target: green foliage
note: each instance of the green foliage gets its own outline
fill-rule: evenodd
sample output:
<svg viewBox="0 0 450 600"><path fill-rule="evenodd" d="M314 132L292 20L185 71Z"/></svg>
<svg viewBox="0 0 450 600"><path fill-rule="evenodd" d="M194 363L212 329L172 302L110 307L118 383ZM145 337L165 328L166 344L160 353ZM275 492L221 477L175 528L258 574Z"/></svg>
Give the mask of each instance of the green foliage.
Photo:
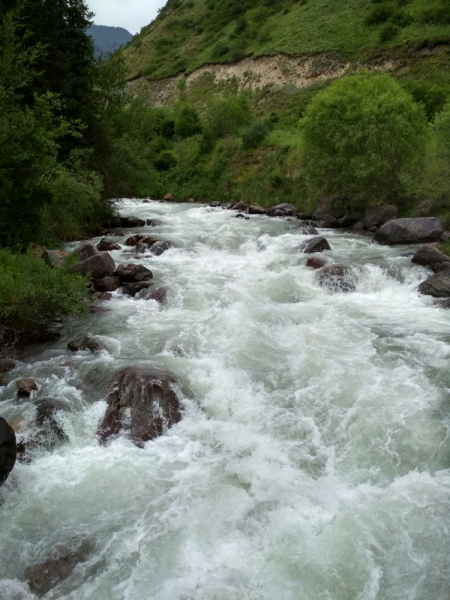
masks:
<svg viewBox="0 0 450 600"><path fill-rule="evenodd" d="M403 82L403 86L412 96L417 103L421 103L425 109L428 121L432 121L437 113L441 111L450 95L450 86L445 86L422 79L409 79Z"/></svg>
<svg viewBox="0 0 450 600"><path fill-rule="evenodd" d="M71 312L82 312L86 309L83 300L87 295L86 279L80 275L72 273L67 268L54 269L38 258L31 254L15 254L3 248L0 252L0 323L17 327L23 330L27 330L31 324L44 324L50 322L57 316L64 316Z"/></svg>
<svg viewBox="0 0 450 600"><path fill-rule="evenodd" d="M366 25L378 25L384 23L392 16L394 12L394 8L392 4L387 2L384 2L374 7L366 19Z"/></svg>
<svg viewBox="0 0 450 600"><path fill-rule="evenodd" d="M422 20L424 23L436 25L437 24L450 24L450 0L442 0L435 4L424 9L422 16Z"/></svg>
<svg viewBox="0 0 450 600"><path fill-rule="evenodd" d="M398 35L400 28L395 23L389 22L380 30L380 38L379 38L381 43L385 43L390 41L394 39Z"/></svg>
<svg viewBox="0 0 450 600"><path fill-rule="evenodd" d="M267 126L264 122L260 121L255 121L246 129L242 135L243 145L246 149L254 148L261 144L268 134L269 130Z"/></svg>
<svg viewBox="0 0 450 600"><path fill-rule="evenodd" d="M240 95L242 96L225 98L217 96L213 97L209 100L207 109L204 118L206 131L215 139L223 138L230 135L236 134L240 128L248 124L251 120L251 112L248 100L245 95Z"/></svg>
<svg viewBox="0 0 450 600"><path fill-rule="evenodd" d="M436 116L435 123L435 128L440 149L442 154L446 159L450 160L450 102L448 102L440 113Z"/></svg>
<svg viewBox="0 0 450 600"><path fill-rule="evenodd" d="M154 163L156 169L162 171L166 171L173 168L177 165L177 160L173 153L169 151L162 151L156 159Z"/></svg>
<svg viewBox="0 0 450 600"><path fill-rule="evenodd" d="M183 138L187 138L202 132L202 127L199 115L197 111L192 105L181 103L175 108L175 116L174 129L175 135Z"/></svg>
<svg viewBox="0 0 450 600"><path fill-rule="evenodd" d="M358 75L346 77L336 82L315 97L306 111L302 124L304 140L304 169L311 189L316 193L330 193L352 204L379 203L404 196L411 190L410 182L422 161L426 136L426 120L423 108L412 99L391 76L363 72Z"/></svg>

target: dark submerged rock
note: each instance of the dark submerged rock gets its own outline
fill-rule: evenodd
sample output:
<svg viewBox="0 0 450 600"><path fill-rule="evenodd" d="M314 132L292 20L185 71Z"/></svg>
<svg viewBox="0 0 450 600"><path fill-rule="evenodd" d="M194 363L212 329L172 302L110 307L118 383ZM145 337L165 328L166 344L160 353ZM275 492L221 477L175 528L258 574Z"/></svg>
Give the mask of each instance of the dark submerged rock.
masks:
<svg viewBox="0 0 450 600"><path fill-rule="evenodd" d="M418 249L412 258L412 262L418 264L429 267L435 272L441 272L450 269L450 257L441 251L436 246L429 244L427 244Z"/></svg>
<svg viewBox="0 0 450 600"><path fill-rule="evenodd" d="M301 232L305 235L313 235L318 236L319 234L318 230L314 227L310 226L311 227L304 228Z"/></svg>
<svg viewBox="0 0 450 600"><path fill-rule="evenodd" d="M6 420L0 417L0 487L4 484L15 464L17 455L17 446L15 433L11 426L6 421Z"/></svg>
<svg viewBox="0 0 450 600"><path fill-rule="evenodd" d="M325 250L329 250L331 249L329 244L325 237L318 236L320 237L315 237L303 243L300 248L303 253L309 254L318 252L322 252Z"/></svg>
<svg viewBox="0 0 450 600"><path fill-rule="evenodd" d="M349 211L345 213L345 215L339 221L339 227L345 228L350 227L360 221L361 221L362 217L361 213L358 211Z"/></svg>
<svg viewBox="0 0 450 600"><path fill-rule="evenodd" d="M88 350L95 353L100 351L104 348L103 344L99 341L93 338L85 336L87 337L82 337L72 341L68 343L67 348L73 352Z"/></svg>
<svg viewBox="0 0 450 600"><path fill-rule="evenodd" d="M149 226L154 227L161 226L165 223L159 219L147 219L146 223L148 227Z"/></svg>
<svg viewBox="0 0 450 600"><path fill-rule="evenodd" d="M68 546L58 545L51 554L43 561L27 568L25 572L25 578L31 591L38 596L43 596L65 580L72 574L78 564L86 562L94 550L94 546L92 542L88 540L75 540Z"/></svg>
<svg viewBox="0 0 450 600"><path fill-rule="evenodd" d="M120 217L120 224L122 227L129 228L141 227L145 226L146 222L143 220L136 217L131 216L129 217Z"/></svg>
<svg viewBox="0 0 450 600"><path fill-rule="evenodd" d="M37 391L38 389L36 382L30 378L22 378L16 382L19 397L20 396L25 397L29 397L33 391Z"/></svg>
<svg viewBox="0 0 450 600"><path fill-rule="evenodd" d="M14 369L15 367L15 361L11 359L6 358L4 359L0 359L0 373L5 373L10 371Z"/></svg>
<svg viewBox="0 0 450 600"><path fill-rule="evenodd" d="M248 216L241 213L239 213L236 215L236 219L237 218L248 220L249 218Z"/></svg>
<svg viewBox="0 0 450 600"><path fill-rule="evenodd" d="M99 430L99 435L102 442L106 442L109 438L122 432L126 432L134 443L140 446L145 442L153 439L163 434L165 430L181 420L181 405L176 393L173 388L177 381L170 373L150 367L133 366L127 368L117 375L112 383L111 392L108 398L108 408Z"/></svg>
<svg viewBox="0 0 450 600"><path fill-rule="evenodd" d="M123 284L123 291L128 295L134 297L140 292L152 286L152 282L148 281L140 281L142 282L129 283Z"/></svg>
<svg viewBox="0 0 450 600"><path fill-rule="evenodd" d="M221 206L221 202L219 201L212 201L214 202L210 202L209 205L211 207L219 207Z"/></svg>
<svg viewBox="0 0 450 600"><path fill-rule="evenodd" d="M374 240L379 243L389 245L413 243L419 243L434 242L439 240L445 231L445 227L440 219L433 217L422 217L418 218L408 218L392 220L382 225L375 235Z"/></svg>
<svg viewBox="0 0 450 600"><path fill-rule="evenodd" d="M153 278L153 273L148 269L142 265L129 264L117 272L118 276L123 283L135 283L149 280Z"/></svg>
<svg viewBox="0 0 450 600"><path fill-rule="evenodd" d="M150 249L151 253L157 256L161 255L166 251L173 247L173 245L170 241L162 240L161 241L157 241L151 245Z"/></svg>
<svg viewBox="0 0 450 600"><path fill-rule="evenodd" d="M437 273L431 276L426 280L420 284L418 289L419 293L437 298L450 298L450 269Z"/></svg>
<svg viewBox="0 0 450 600"><path fill-rule="evenodd" d="M167 295L167 291L163 288L158 288L150 293L146 296L146 300L154 300L160 303L164 303L166 301Z"/></svg>
<svg viewBox="0 0 450 600"><path fill-rule="evenodd" d="M365 228L364 223L363 221L359 221L352 226L352 230L359 231L363 231Z"/></svg>
<svg viewBox="0 0 450 600"><path fill-rule="evenodd" d="M52 447L56 441L62 441L64 442L68 440L67 436L62 429L55 418L55 414L58 411L63 411L67 412L69 409L68 405L63 401L55 399L45 399L38 405L36 417L36 421L39 426L43 427L47 434L45 443L46 447Z"/></svg>
<svg viewBox="0 0 450 600"><path fill-rule="evenodd" d="M354 291L356 284L356 278L350 266L337 264L325 267L320 270L317 275L319 284L334 292L349 292Z"/></svg>
<svg viewBox="0 0 450 600"><path fill-rule="evenodd" d="M120 250L122 249L120 245L118 243L107 239L105 238L101 240L97 246L97 250L100 251L107 251Z"/></svg>
<svg viewBox="0 0 450 600"><path fill-rule="evenodd" d="M313 269L317 270L322 268L325 264L324 260L320 258L316 257L309 257L306 262L306 266Z"/></svg>

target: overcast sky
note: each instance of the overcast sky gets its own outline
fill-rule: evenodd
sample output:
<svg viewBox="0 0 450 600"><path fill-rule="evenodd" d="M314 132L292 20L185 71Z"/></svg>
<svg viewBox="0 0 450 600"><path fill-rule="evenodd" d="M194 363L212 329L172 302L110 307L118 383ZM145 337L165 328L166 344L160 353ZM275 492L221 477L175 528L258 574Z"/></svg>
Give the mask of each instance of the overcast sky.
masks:
<svg viewBox="0 0 450 600"><path fill-rule="evenodd" d="M95 24L122 27L126 29L134 35L140 31L141 27L149 24L157 16L157 9L162 7L166 4L166 0L87 0L88 7L95 13L94 20Z"/></svg>

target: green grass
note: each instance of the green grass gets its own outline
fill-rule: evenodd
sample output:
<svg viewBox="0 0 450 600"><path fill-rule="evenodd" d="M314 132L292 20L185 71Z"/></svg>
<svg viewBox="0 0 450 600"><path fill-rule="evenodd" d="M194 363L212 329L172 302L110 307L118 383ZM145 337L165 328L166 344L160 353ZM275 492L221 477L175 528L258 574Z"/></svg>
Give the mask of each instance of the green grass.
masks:
<svg viewBox="0 0 450 600"><path fill-rule="evenodd" d="M412 0L401 8L397 0L386 0L392 9L397 32L392 39L382 42L380 36L385 23L367 26L366 21L376 6L371 0L308 0L304 2L280 0L270 6L264 1L246 0L170 0L155 21L143 29L124 50L131 79L143 75L153 80L171 76L183 71L189 73L206 63L231 62L245 56L258 56L285 53L291 55L308 55L331 52L345 62L372 58L386 51L390 55L404 56L424 42L450 41L450 22L426 22L426 12L445 4L446 0ZM243 19L248 25L240 32L238 25Z"/></svg>

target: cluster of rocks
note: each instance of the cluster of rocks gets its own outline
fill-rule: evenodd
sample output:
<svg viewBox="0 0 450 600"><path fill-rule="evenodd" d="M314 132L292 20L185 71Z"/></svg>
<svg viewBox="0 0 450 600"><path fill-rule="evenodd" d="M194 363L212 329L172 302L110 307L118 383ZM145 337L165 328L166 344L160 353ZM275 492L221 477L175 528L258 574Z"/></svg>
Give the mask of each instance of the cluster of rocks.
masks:
<svg viewBox="0 0 450 600"><path fill-rule="evenodd" d="M246 215L266 215L270 217L283 217L292 216L296 213L296 208L293 204L285 203L279 204L269 209L265 209L256 203L249 205L245 202L241 200L233 202L226 202L214 201L209 203L209 206L215 208L221 208L225 210L239 211L236 217L241 218L245 218Z"/></svg>
<svg viewBox="0 0 450 600"><path fill-rule="evenodd" d="M364 213L356 210L336 209L322 207L314 211L298 213L297 218L319 228L349 228L355 231L367 231L371 233L376 233L379 227L397 216L397 207L390 205L385 205L366 209Z"/></svg>

